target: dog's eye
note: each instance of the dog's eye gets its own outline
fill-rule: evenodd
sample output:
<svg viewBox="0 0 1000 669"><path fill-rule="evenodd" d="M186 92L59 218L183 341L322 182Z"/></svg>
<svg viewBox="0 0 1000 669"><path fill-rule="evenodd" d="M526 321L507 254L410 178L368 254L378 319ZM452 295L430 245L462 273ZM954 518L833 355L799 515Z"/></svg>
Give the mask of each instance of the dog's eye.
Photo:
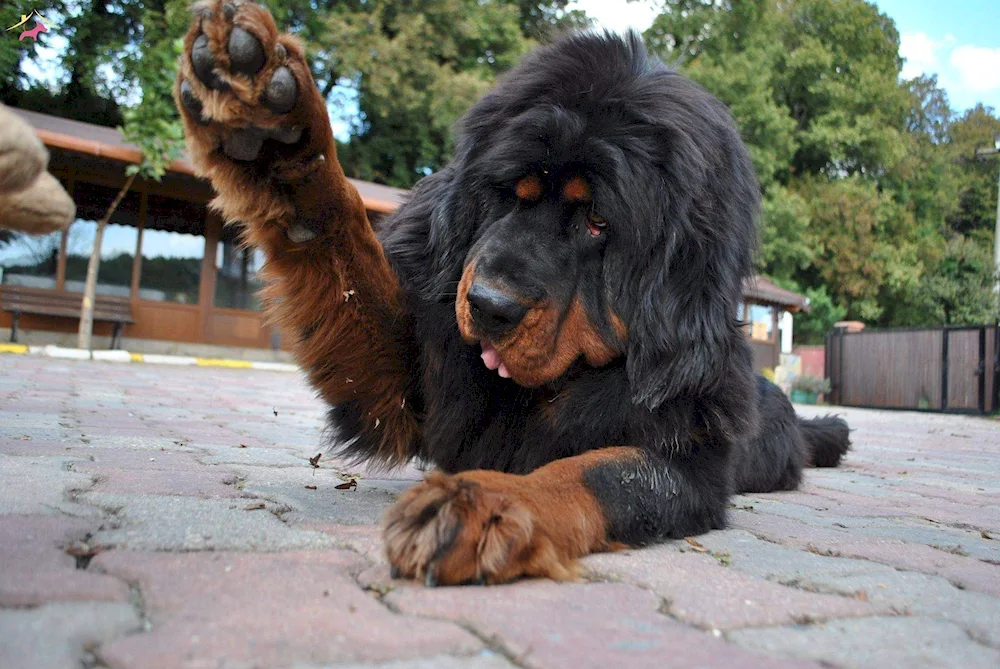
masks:
<svg viewBox="0 0 1000 669"><path fill-rule="evenodd" d="M587 214L587 226L588 230L592 236L598 236L602 234L607 226L607 222L593 211L592 211Z"/></svg>

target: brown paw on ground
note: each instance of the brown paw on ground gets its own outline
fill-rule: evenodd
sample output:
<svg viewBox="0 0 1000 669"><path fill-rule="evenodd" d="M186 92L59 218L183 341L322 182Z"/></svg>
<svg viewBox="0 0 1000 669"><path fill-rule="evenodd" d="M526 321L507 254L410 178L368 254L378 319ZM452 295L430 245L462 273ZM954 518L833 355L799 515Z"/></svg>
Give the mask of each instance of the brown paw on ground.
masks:
<svg viewBox="0 0 1000 669"><path fill-rule="evenodd" d="M577 576L575 564L561 560L551 542L540 528L533 514L511 491L454 476L432 473L422 483L407 491L387 513L384 524L385 545L393 576L423 580L426 586L468 584L495 584L507 582L523 576L538 576L567 580Z"/></svg>

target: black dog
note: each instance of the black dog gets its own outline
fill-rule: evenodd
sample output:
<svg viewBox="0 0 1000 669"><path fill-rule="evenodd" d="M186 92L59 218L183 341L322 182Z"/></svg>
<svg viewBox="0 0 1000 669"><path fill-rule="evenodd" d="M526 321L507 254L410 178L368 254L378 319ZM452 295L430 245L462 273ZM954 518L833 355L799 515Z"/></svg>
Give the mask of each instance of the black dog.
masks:
<svg viewBox="0 0 1000 669"><path fill-rule="evenodd" d="M348 455L395 465L419 456L444 470L407 492L386 516L386 546L395 572L434 583L501 582L523 575L572 576L576 558L588 553L722 528L731 492L795 489L807 463L834 467L849 447L847 425L835 417L803 422L777 388L752 374L752 352L735 315L756 246L759 189L746 149L727 109L697 85L648 56L639 38L589 34L571 37L535 52L471 109L459 125L456 155L449 167L419 183L409 200L375 237L358 197L338 166L325 108L295 40L278 34L265 9L212 2L197 9L176 89L193 157L221 194L216 203L229 218L244 223L247 240L267 251L271 309L299 338L295 353L331 409L331 421Z"/></svg>

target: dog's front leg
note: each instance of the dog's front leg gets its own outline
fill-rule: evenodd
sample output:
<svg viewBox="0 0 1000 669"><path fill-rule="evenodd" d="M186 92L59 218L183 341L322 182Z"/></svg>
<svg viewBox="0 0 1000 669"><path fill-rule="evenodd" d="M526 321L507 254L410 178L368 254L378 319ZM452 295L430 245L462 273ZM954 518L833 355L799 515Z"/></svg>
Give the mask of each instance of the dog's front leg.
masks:
<svg viewBox="0 0 1000 669"><path fill-rule="evenodd" d="M547 577L562 581L578 575L577 559L587 554L703 532L723 524L728 485L697 457L668 460L650 455L638 448L618 447L601 449L553 462L525 476L474 470L454 475L431 474L425 482L407 491L385 516L385 541L388 558L396 575L425 580L427 584L502 583L524 576Z"/></svg>
<svg viewBox="0 0 1000 669"><path fill-rule="evenodd" d="M407 460L415 443L416 419L406 400L411 378L411 323L404 311L400 287L369 222L360 195L346 179L338 161L325 103L314 83L300 43L289 35L280 35L268 10L254 4L212 0L194 5L195 18L188 33L175 90L193 160L219 193L214 203L228 220L243 225L245 241L264 250L267 258L263 274L269 285L264 294L270 315L295 339L293 352L326 402L350 409L369 451L362 454L395 464Z"/></svg>

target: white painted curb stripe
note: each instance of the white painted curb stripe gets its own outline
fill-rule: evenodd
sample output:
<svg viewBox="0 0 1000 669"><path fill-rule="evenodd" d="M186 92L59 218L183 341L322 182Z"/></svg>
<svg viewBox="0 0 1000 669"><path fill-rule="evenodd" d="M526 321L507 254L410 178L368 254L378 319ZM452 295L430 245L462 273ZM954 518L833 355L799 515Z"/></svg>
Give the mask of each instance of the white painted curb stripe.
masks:
<svg viewBox="0 0 1000 669"><path fill-rule="evenodd" d="M130 354L128 351L116 350L96 350L92 352L92 360L111 362L124 363L131 363L132 359Z"/></svg>
<svg viewBox="0 0 1000 669"><path fill-rule="evenodd" d="M52 345L40 346L27 346L15 344L5 344L0 347L0 354L26 354L59 359L88 360L116 363L147 363L180 366L194 366L260 370L264 371L295 372L299 371L299 367L295 364L275 362L266 362L167 355L131 353L123 350L100 350L90 351L74 348L60 347Z"/></svg>
<svg viewBox="0 0 1000 669"><path fill-rule="evenodd" d="M149 363L169 365L188 365L193 366L197 364L197 359L193 357L164 355L158 354L142 354L143 361Z"/></svg>
<svg viewBox="0 0 1000 669"><path fill-rule="evenodd" d="M88 360L92 357L90 351L82 349L70 348L66 348L49 345L44 347L42 355L53 358L64 359Z"/></svg>

